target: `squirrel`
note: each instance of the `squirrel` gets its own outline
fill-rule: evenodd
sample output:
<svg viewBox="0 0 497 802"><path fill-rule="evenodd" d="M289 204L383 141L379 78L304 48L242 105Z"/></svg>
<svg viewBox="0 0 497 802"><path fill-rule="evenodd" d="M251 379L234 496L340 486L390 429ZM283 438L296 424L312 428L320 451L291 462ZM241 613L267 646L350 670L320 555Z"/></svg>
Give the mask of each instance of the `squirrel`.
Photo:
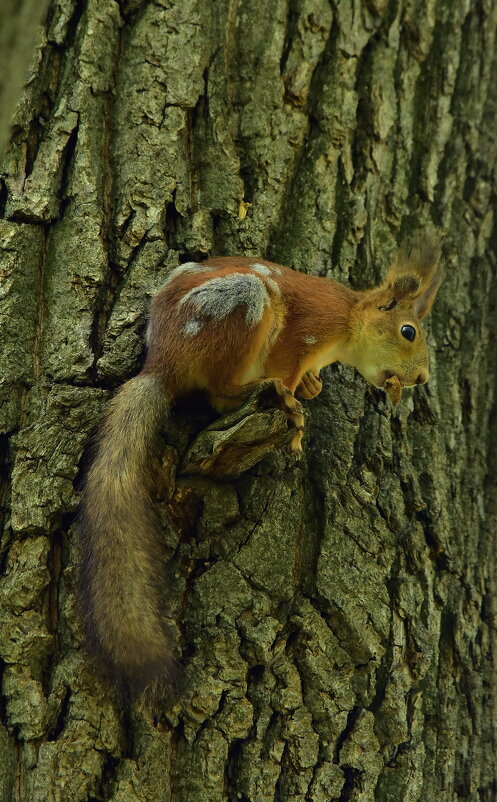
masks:
<svg viewBox="0 0 497 802"><path fill-rule="evenodd" d="M304 274L268 261L244 257L215 257L201 263L191 262L176 267L153 299L147 335L147 355L142 371L123 385L111 401L98 436L94 461L88 472L82 495L80 518L82 553L80 587L86 632L91 646L126 692L141 692L152 683L173 683L174 666L173 643L162 614L164 548L152 501L159 468L160 438L174 400L200 389L218 413L239 405L264 382L272 381L275 399L295 429L291 450L300 453L304 419L299 397L310 400L321 391L320 369L336 360L353 366L374 386L385 389L392 380L401 388L426 383L429 373L428 346L419 322L430 311L443 277L439 244L427 238L398 251L385 281L376 288L358 292L332 279Z"/></svg>

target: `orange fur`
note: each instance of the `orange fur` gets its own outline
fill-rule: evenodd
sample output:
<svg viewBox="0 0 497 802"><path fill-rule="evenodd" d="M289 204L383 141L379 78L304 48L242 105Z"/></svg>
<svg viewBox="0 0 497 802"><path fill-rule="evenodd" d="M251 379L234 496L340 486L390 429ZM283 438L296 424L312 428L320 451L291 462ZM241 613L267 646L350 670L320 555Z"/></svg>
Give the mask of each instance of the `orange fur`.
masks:
<svg viewBox="0 0 497 802"><path fill-rule="evenodd" d="M224 394L233 396L235 387L267 378L279 379L294 393L308 370L317 374L322 367L337 360L353 365L372 383L382 387L388 375L397 375L403 386L412 386L428 379L428 351L419 320L430 308L441 280L440 253L434 245L424 245L420 248L401 252L392 266L387 281L377 289L356 292L334 281L302 274L265 260L256 260L245 257L216 257L202 263L202 272L180 275L159 292L153 303L151 337L145 370L163 375L173 396L183 395L194 389L204 389L213 400ZM258 278L270 297L270 303L257 325L246 325L244 303L240 304L231 314L219 319L205 315L203 329L194 336L184 334L182 330L194 312L185 306L177 313L179 301L194 288L207 287L212 280L224 278L234 274ZM416 333L415 343L406 341L399 332L404 323L412 325ZM267 274L257 271L257 267L267 269ZM277 293L271 286L277 284Z"/></svg>

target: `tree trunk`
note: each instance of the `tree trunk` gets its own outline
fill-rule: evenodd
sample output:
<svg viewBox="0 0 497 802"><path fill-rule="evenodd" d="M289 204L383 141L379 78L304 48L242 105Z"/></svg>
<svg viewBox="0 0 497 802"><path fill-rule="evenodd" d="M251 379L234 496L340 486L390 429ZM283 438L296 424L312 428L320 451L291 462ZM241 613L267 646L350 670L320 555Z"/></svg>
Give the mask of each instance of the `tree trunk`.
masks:
<svg viewBox="0 0 497 802"><path fill-rule="evenodd" d="M0 654L3 662L0 740L0 799L18 802L155 802L280 801L435 802L497 799L496 488L496 335L497 0L335 0L182 0L52 0L33 74L20 100L2 172L0 237L2 282L1 485L2 554ZM398 410L349 367L335 366L324 371L325 389L306 405L304 458L289 465L282 454L271 455L234 482L181 478L171 501L161 507L170 559L165 578L185 667L184 689L154 717L138 702L120 714L112 691L84 650L75 597L78 549L75 519L84 446L113 389L141 367L148 301L175 264L211 253L254 255L363 287L379 281L403 233L430 223L446 233L446 278L430 320L431 376L429 385L406 392ZM184 450L192 412L178 411L171 443Z"/></svg>

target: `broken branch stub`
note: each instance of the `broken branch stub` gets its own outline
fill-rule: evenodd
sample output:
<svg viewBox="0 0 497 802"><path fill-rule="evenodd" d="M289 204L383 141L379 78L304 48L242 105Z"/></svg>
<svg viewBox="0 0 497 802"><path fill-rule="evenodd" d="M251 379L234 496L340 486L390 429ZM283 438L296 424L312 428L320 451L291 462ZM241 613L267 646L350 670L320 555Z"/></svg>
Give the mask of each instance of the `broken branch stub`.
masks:
<svg viewBox="0 0 497 802"><path fill-rule="evenodd" d="M195 438L185 455L180 468L180 474L196 474L225 479L236 478L271 453L288 447L295 435L295 429L290 425L287 415L281 409L268 408L271 396L268 385L264 384L242 407L223 416L207 427Z"/></svg>

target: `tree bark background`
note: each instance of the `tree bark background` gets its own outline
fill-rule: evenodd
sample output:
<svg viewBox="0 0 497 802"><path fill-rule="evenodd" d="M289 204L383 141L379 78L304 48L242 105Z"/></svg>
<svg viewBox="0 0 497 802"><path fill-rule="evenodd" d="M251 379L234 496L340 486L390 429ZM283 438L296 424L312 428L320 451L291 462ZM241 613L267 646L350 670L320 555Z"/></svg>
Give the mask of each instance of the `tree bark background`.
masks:
<svg viewBox="0 0 497 802"><path fill-rule="evenodd" d="M218 0L52 0L32 74L19 104L2 170L0 238L2 369L0 389L2 555L0 649L3 669L0 738L0 798L17 802L108 800L113 802L206 801L426 802L464 799L487 802L497 799L496 490L496 316L497 8L496 0ZM85 444L113 388L140 369L148 302L173 265L211 253L264 256L303 271L332 276L359 289L379 281L402 233L432 222L446 232L447 276L428 324L432 358L430 385L410 391L396 410L349 367L327 368L323 393L307 405L304 458L293 465L276 453L233 483L180 479L173 500L161 508L171 559L165 578L187 672L183 695L154 719L137 704L122 717L83 648L75 601L77 550L75 517ZM184 448L192 424L187 412L177 413L175 444Z"/></svg>
<svg viewBox="0 0 497 802"><path fill-rule="evenodd" d="M30 63L38 61L35 56L35 47L39 42L40 37L39 26L48 5L48 0L3 0L1 9L2 15L2 23L0 27L0 149L3 153L9 137L11 118L18 104L20 92L24 82L28 82L32 76L26 74Z"/></svg>

